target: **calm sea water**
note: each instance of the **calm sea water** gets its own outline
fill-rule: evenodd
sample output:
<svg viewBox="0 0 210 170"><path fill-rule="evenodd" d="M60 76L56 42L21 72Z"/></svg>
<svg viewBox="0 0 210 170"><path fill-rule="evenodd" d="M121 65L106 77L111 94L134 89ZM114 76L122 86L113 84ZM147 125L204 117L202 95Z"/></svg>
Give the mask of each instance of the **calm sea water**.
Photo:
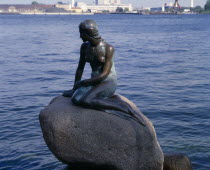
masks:
<svg viewBox="0 0 210 170"><path fill-rule="evenodd" d="M52 98L61 94L63 90L71 89L73 83L75 70L77 66L81 41L78 32L78 24L85 19L93 19L97 21L102 37L116 48L115 61L118 74L118 92L133 101L140 109L154 124L160 144L164 152L182 153L186 154L191 158L194 169L205 170L210 169L210 51L210 15L183 15L147 16L125 15L67 16L23 16L19 15L9 16L0 15L0 123L0 169L63 169L67 166L59 162L48 149L43 139L38 119L39 112ZM87 65L84 77L89 77L91 71Z"/></svg>

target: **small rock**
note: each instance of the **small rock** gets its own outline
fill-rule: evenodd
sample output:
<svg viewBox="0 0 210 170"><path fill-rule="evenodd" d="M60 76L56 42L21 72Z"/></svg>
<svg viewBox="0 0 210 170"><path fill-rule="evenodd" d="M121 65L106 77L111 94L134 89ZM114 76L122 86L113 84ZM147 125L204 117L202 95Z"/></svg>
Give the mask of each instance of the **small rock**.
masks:
<svg viewBox="0 0 210 170"><path fill-rule="evenodd" d="M164 170L193 170L190 159L185 155L181 154L165 154L164 157Z"/></svg>

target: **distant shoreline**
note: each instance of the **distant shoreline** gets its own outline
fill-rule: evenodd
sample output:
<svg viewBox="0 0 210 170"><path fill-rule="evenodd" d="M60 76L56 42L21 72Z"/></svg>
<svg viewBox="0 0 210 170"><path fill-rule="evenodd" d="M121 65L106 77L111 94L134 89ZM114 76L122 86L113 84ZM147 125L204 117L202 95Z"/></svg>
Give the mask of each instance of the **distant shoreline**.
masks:
<svg viewBox="0 0 210 170"><path fill-rule="evenodd" d="M27 12L19 13L15 12L17 13L13 12L15 13L9 12L0 12L0 15L94 15L94 13L46 13L32 12Z"/></svg>
<svg viewBox="0 0 210 170"><path fill-rule="evenodd" d="M117 14L124 15L122 14L127 15L179 15L194 14L192 15L196 14L200 14L198 13L51 13L35 12L21 12L23 13L15 12L0 12L0 15L105 15L109 14L110 15L115 15Z"/></svg>

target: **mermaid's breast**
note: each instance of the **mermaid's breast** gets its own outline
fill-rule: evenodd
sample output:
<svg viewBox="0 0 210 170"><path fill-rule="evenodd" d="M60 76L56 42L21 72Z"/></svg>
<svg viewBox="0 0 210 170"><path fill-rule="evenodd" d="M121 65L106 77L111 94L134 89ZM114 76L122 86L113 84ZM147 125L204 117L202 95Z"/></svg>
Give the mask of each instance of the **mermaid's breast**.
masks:
<svg viewBox="0 0 210 170"><path fill-rule="evenodd" d="M109 81L107 80L117 81L117 75L115 69L114 62L113 65L107 78L104 80L102 81ZM91 76L92 78L100 75L102 72L103 70L101 69L103 68L99 69L96 71L92 71Z"/></svg>

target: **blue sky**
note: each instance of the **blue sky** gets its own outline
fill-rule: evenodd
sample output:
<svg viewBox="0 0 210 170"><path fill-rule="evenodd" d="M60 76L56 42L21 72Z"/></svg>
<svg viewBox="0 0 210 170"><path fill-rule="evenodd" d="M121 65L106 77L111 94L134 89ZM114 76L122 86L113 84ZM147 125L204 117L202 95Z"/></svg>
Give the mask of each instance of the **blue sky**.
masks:
<svg viewBox="0 0 210 170"><path fill-rule="evenodd" d="M162 6L162 4L172 2L174 2L174 0L121 0L121 2L125 3L129 3L133 4L134 7L142 7L140 6L147 7L155 7ZM32 2L34 0L0 0L0 4L27 4ZM49 4L54 4L59 1L65 2L71 2L71 0L36 0L37 2ZM194 0L194 6L199 5L203 7L206 2L206 0ZM179 0L179 4L182 6L190 6L190 1L192 0ZM88 3L92 3L95 1L93 0L76 0L75 1Z"/></svg>

